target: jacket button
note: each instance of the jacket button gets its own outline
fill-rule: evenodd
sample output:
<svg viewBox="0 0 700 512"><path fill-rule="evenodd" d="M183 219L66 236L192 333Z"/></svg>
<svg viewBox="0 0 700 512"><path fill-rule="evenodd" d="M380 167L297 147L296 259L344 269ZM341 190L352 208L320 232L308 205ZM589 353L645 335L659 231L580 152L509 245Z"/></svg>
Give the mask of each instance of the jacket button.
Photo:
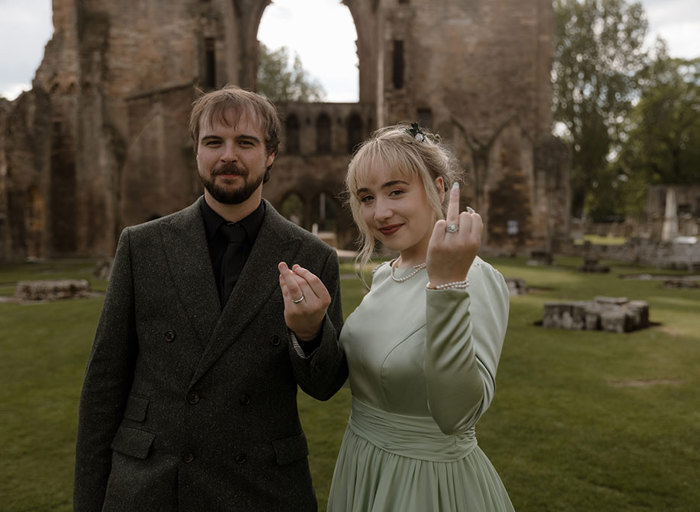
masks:
<svg viewBox="0 0 700 512"><path fill-rule="evenodd" d="M187 394L187 399L190 404L197 404L200 400L200 396L195 392L191 392Z"/></svg>
<svg viewBox="0 0 700 512"><path fill-rule="evenodd" d="M274 335L270 337L270 342L272 346L277 346L280 344L281 340L279 336L278 335Z"/></svg>
<svg viewBox="0 0 700 512"><path fill-rule="evenodd" d="M176 336L175 332L171 330L169 330L164 333L164 340L169 343L174 341Z"/></svg>
<svg viewBox="0 0 700 512"><path fill-rule="evenodd" d="M237 455L236 455L235 459L234 459L237 464L243 464L247 461L247 457L245 453L241 453Z"/></svg>
<svg viewBox="0 0 700 512"><path fill-rule="evenodd" d="M194 455L191 453L187 453L182 456L182 460L183 462L188 464L192 462L194 459Z"/></svg>
<svg viewBox="0 0 700 512"><path fill-rule="evenodd" d="M250 396L244 393L242 394L241 394L239 398L239 402L240 404L245 406L250 404Z"/></svg>

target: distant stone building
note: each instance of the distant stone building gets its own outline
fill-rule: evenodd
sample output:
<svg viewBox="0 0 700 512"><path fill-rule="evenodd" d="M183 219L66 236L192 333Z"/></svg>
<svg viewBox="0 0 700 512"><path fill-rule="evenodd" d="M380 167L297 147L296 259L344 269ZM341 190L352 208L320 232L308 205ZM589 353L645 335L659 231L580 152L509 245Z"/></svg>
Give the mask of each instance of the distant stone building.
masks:
<svg viewBox="0 0 700 512"><path fill-rule="evenodd" d="M0 260L72 256L111 256L121 228L179 210L201 194L186 124L197 87L207 89L231 83L255 90L258 48L257 33L261 17L270 0L127 0L53 0L54 31L30 91L12 102L0 101ZM344 0L356 24L359 61L359 103L280 104L285 126L282 149L264 196L304 227L336 232L338 245L348 247L354 238L350 218L338 196L352 148L378 126L416 119L439 133L454 149L470 177L462 195L485 219L484 250L510 253L551 248L569 229L568 152L551 134L551 80L553 13L551 0Z"/></svg>

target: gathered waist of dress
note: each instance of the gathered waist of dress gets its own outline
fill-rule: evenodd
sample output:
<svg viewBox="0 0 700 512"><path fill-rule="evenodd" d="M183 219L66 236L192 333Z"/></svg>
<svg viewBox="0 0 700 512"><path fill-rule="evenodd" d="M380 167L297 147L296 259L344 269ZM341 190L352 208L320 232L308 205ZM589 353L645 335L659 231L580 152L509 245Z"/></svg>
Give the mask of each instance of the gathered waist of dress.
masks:
<svg viewBox="0 0 700 512"><path fill-rule="evenodd" d="M382 410L361 401L353 397L351 414L348 427L353 433L385 451L398 455L415 459L446 462L459 460L467 456L477 445L474 429L452 435L443 434L432 417L403 415Z"/></svg>

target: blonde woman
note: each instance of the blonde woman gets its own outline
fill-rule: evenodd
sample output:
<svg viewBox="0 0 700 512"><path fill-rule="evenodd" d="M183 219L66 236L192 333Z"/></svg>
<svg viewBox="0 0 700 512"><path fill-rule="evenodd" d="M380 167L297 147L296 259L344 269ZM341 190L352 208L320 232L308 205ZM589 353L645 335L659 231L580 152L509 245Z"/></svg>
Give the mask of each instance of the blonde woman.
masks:
<svg viewBox="0 0 700 512"><path fill-rule="evenodd" d="M501 274L478 256L483 220L469 207L460 212L458 174L453 158L437 137L414 124L382 128L360 147L350 164L346 181L352 213L362 235L361 263L366 264L377 241L399 255L374 271L370 292L345 323L339 339L348 359L352 411L337 461L328 506L330 512L378 512L509 511L514 510L500 477L476 442L475 426L494 398L496 372L507 325L509 306L508 289Z"/></svg>

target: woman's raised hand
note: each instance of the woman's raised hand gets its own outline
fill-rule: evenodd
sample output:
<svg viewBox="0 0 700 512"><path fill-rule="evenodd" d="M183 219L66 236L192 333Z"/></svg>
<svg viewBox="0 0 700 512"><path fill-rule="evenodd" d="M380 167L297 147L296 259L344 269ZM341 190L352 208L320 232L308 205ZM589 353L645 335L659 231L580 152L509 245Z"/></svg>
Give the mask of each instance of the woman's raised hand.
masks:
<svg viewBox="0 0 700 512"><path fill-rule="evenodd" d="M321 279L306 269L296 264L290 269L285 262L279 262L278 267L280 273L279 280L285 306L284 315L286 325L296 336L299 340L308 341L313 340L320 331L325 314L331 301L331 297Z"/></svg>
<svg viewBox="0 0 700 512"><path fill-rule="evenodd" d="M481 217L470 208L463 212L459 213L459 184L455 183L449 193L449 199L446 219L438 220L435 224L428 248L426 264L431 286L436 286L465 280L468 271L478 252L483 225Z"/></svg>

